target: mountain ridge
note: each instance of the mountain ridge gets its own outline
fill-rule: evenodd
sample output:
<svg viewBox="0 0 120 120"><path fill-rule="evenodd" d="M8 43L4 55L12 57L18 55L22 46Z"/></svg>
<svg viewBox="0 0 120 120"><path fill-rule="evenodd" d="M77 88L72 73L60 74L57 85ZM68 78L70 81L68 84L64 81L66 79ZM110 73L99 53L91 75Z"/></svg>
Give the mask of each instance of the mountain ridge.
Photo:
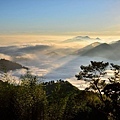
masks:
<svg viewBox="0 0 120 120"><path fill-rule="evenodd" d="M70 39L68 39L62 42L68 43L71 42L76 42L85 41L92 40L90 41L95 40L100 41L101 39L97 37L98 38L92 38L88 36L78 36L74 37Z"/></svg>
<svg viewBox="0 0 120 120"><path fill-rule="evenodd" d="M12 70L20 69L24 68L25 69L29 69L27 67L23 66L18 63L14 62L4 59L0 59L0 71L5 72Z"/></svg>
<svg viewBox="0 0 120 120"><path fill-rule="evenodd" d="M90 57L102 57L107 59L116 60L120 60L120 53L117 51L120 51L120 41L117 41L111 44L103 43L97 46L90 49L89 49L85 50L84 47L83 50L84 50L86 51L84 51L80 53L78 51L78 55Z"/></svg>
<svg viewBox="0 0 120 120"><path fill-rule="evenodd" d="M82 54L91 49L101 44L100 42L96 42L92 43L86 46L81 49L77 50L75 54Z"/></svg>

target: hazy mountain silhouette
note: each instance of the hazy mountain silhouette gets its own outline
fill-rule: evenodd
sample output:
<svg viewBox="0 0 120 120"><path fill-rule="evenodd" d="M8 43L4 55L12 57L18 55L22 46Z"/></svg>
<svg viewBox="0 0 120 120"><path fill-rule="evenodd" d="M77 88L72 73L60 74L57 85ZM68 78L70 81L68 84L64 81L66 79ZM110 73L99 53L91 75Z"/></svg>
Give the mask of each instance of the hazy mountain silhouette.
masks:
<svg viewBox="0 0 120 120"><path fill-rule="evenodd" d="M13 53L15 53L18 49L18 47L16 46L0 46L0 53L6 54L9 55L13 55Z"/></svg>
<svg viewBox="0 0 120 120"><path fill-rule="evenodd" d="M45 54L50 57L53 57L62 56L56 52L52 51L53 52L49 52Z"/></svg>
<svg viewBox="0 0 120 120"><path fill-rule="evenodd" d="M106 43L103 43L89 50L82 54L82 56L86 56L95 57L93 56L98 57L105 57L109 58L109 55L114 52L112 51L114 50L112 46Z"/></svg>
<svg viewBox="0 0 120 120"><path fill-rule="evenodd" d="M91 44L86 46L83 48L76 51L76 52L74 53L78 55L83 54L89 50L101 44L100 42L95 42Z"/></svg>
<svg viewBox="0 0 120 120"><path fill-rule="evenodd" d="M98 38L93 39L95 38L91 38L88 36L78 36L71 39L68 39L64 41L65 43L74 42L78 42L90 40L100 40L102 39Z"/></svg>
<svg viewBox="0 0 120 120"><path fill-rule="evenodd" d="M55 57L60 56L58 57L62 56L60 57L70 55L76 51L76 48L70 48L66 47L68 48L55 48L51 50L53 51L50 50L46 51L46 55L50 56L53 57L51 56Z"/></svg>
<svg viewBox="0 0 120 120"><path fill-rule="evenodd" d="M115 42L110 44L113 48L118 49L120 49L120 40L119 40Z"/></svg>
<svg viewBox="0 0 120 120"><path fill-rule="evenodd" d="M96 40L101 40L101 39L97 37Z"/></svg>
<svg viewBox="0 0 120 120"><path fill-rule="evenodd" d="M119 53L120 49L120 40L119 40L115 42L113 42L110 44L105 43L95 42L89 45L88 45L85 47L78 50L73 53L75 55L91 57L102 57L107 59L116 60L120 60L120 51Z"/></svg>
<svg viewBox="0 0 120 120"><path fill-rule="evenodd" d="M119 40L115 42L110 44L112 46L113 50L113 51L109 56L110 60L111 58L115 60L120 60L120 51L119 53L120 49L120 40Z"/></svg>

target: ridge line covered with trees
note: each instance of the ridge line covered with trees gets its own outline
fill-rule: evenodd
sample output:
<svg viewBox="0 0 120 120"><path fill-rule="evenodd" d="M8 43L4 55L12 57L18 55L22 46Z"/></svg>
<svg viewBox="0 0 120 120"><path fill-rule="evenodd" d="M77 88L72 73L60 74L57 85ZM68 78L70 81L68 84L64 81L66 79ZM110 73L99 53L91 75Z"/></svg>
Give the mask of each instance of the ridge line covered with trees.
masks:
<svg viewBox="0 0 120 120"><path fill-rule="evenodd" d="M112 64L101 62L91 61L91 64L87 66L80 66L81 70L78 75L75 75L78 80L84 80L89 82L90 83L89 87L84 90L80 90L72 85L67 81L61 80L46 82L39 82L36 76L31 75L31 74L28 70L25 75L21 76L20 81L21 79L21 84L16 85L9 82L4 74L8 74L7 73L3 73L4 79L6 79L7 80L3 82L1 78L0 83L0 119L3 120L92 120L119 120L120 118L120 114L119 116L120 110L120 66ZM106 79L108 80L104 79L107 73L106 70L110 68L112 72L113 70L113 76L110 76Z"/></svg>

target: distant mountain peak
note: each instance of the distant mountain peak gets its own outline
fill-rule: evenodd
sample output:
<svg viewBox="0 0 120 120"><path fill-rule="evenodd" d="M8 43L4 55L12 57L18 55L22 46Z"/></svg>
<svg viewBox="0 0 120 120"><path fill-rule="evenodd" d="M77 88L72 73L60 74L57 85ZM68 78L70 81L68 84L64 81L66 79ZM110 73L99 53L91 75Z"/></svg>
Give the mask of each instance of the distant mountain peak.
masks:
<svg viewBox="0 0 120 120"><path fill-rule="evenodd" d="M88 36L83 36L83 38L91 38Z"/></svg>
<svg viewBox="0 0 120 120"><path fill-rule="evenodd" d="M95 42L90 45L93 47L95 47L101 44L100 42Z"/></svg>
<svg viewBox="0 0 120 120"><path fill-rule="evenodd" d="M78 37L74 37L77 39L92 39L88 36L76 36Z"/></svg>
<svg viewBox="0 0 120 120"><path fill-rule="evenodd" d="M103 43L101 44L100 44L96 46L82 54L84 56L89 56L94 57L92 56L96 57L94 56L99 57L97 56L101 57L105 57L111 53L112 53L113 48L108 44L107 43Z"/></svg>
<svg viewBox="0 0 120 120"><path fill-rule="evenodd" d="M98 38L92 38L88 36L78 36L74 37L70 39L65 40L64 42L70 43L68 42L76 42L87 41L91 40L89 41L97 41L101 40L101 39L97 37Z"/></svg>
<svg viewBox="0 0 120 120"><path fill-rule="evenodd" d="M101 40L98 36L96 39L97 40Z"/></svg>
<svg viewBox="0 0 120 120"><path fill-rule="evenodd" d="M85 52L90 50L101 44L100 42L96 42L92 43L86 46L81 49L77 50L76 53L78 55L85 53Z"/></svg>
<svg viewBox="0 0 120 120"><path fill-rule="evenodd" d="M110 45L106 43L103 43L99 46L110 46Z"/></svg>

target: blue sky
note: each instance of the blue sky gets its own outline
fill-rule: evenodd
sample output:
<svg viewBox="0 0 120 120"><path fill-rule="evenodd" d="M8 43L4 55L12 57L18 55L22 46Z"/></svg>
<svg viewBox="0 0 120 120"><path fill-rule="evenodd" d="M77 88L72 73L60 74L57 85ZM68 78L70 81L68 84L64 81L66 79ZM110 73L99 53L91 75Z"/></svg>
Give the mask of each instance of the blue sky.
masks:
<svg viewBox="0 0 120 120"><path fill-rule="evenodd" d="M120 30L120 13L119 15L120 7L120 1L118 0L1 0L0 3L0 34L41 34L62 35L83 34L88 33L94 35L92 34L114 35L118 35Z"/></svg>

